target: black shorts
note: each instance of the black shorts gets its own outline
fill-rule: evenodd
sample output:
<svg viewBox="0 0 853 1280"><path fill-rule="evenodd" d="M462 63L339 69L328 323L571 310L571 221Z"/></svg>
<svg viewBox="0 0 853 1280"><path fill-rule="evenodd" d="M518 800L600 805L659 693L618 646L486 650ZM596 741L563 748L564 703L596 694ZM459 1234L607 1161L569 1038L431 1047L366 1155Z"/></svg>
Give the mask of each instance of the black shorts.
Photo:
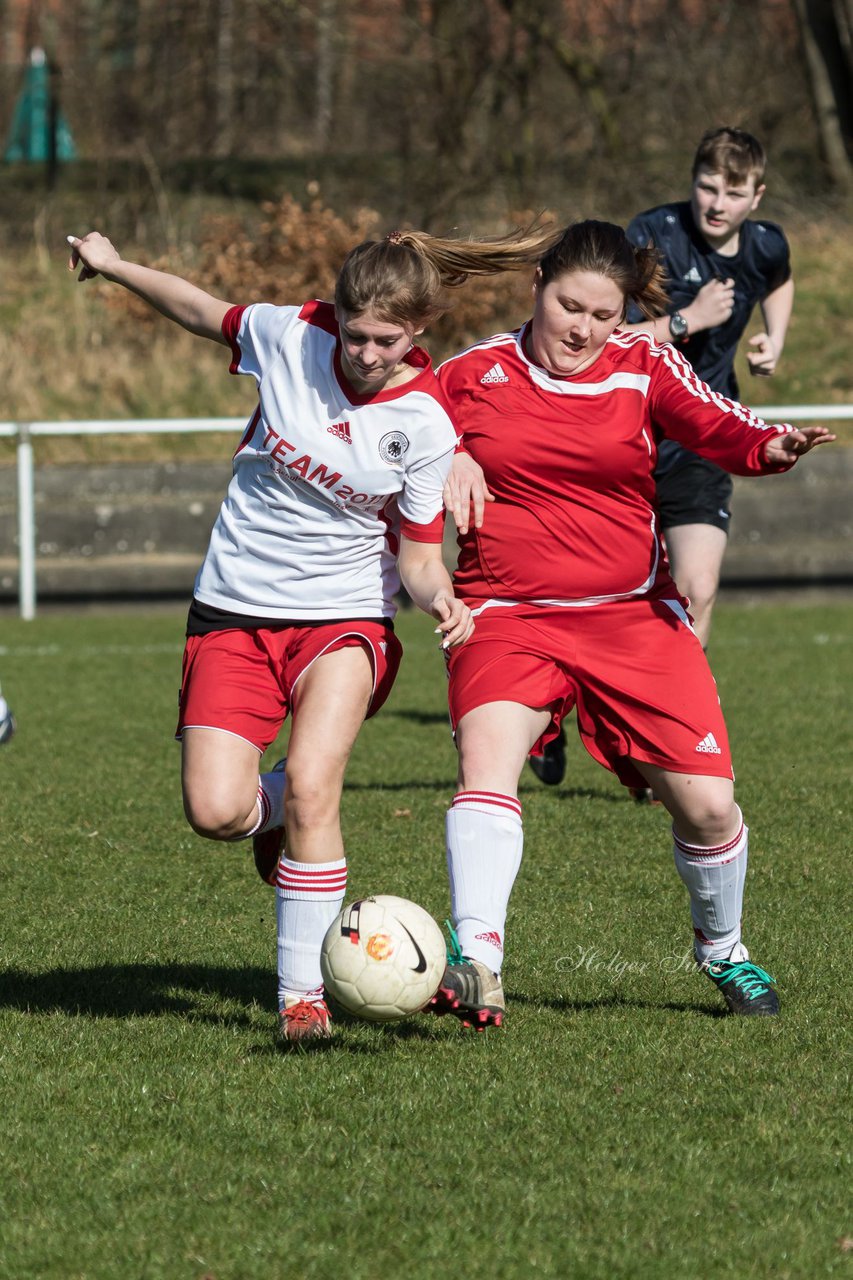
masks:
<svg viewBox="0 0 853 1280"><path fill-rule="evenodd" d="M657 502L660 515L660 527L663 532L672 527L689 524L704 524L714 526L728 533L733 482L730 475L715 464L692 454L687 460L667 471L656 479Z"/></svg>

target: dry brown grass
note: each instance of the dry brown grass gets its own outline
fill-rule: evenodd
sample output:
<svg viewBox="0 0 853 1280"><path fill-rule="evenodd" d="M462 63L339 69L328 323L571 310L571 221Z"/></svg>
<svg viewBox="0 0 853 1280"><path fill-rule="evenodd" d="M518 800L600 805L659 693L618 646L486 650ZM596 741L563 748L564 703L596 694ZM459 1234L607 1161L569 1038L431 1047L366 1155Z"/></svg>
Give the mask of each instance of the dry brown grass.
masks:
<svg viewBox="0 0 853 1280"><path fill-rule="evenodd" d="M81 285L66 271L64 248L52 254L29 254L5 263L0 322L8 339L0 348L0 420L38 420L218 416L240 416L250 413L255 393L248 379L227 376L227 355L217 345L200 341L158 317L117 287L96 281ZM371 234L383 234L376 212L364 208L345 219L315 199L304 208L290 197L263 206L254 226L218 215L202 223L197 246L178 249L165 265L229 299L296 302L312 296L330 297L337 268L350 247ZM853 338L845 280L853 278L853 246L842 222L803 220L791 231L797 288L794 317L779 374L770 381L741 376L744 395L753 404L853 402L849 349ZM516 326L529 313L530 283L527 272L470 282L455 296L453 310L435 326L426 341L436 360L488 333ZM38 446L42 461L156 457L178 449L183 456L220 457L229 444L215 436L169 437L112 437L44 439ZM0 458L11 459L11 442L0 439ZM853 423L840 429L845 439L853 439Z"/></svg>

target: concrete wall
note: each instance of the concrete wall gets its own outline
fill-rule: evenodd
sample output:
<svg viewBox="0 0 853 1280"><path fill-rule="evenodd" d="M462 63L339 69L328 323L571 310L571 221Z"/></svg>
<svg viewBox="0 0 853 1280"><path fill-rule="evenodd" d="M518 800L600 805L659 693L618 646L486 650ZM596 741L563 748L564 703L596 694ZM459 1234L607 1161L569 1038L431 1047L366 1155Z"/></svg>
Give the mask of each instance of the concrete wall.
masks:
<svg viewBox="0 0 853 1280"><path fill-rule="evenodd" d="M36 469L37 587L39 598L125 594L189 594L231 470L229 459L220 463L41 466ZM796 582L853 581L853 447L825 446L802 461L786 476L735 480L733 524L723 579L730 584L765 581L769 585ZM16 480L14 466L0 468L0 600L13 600L17 594ZM453 558L453 538L447 538L447 560Z"/></svg>

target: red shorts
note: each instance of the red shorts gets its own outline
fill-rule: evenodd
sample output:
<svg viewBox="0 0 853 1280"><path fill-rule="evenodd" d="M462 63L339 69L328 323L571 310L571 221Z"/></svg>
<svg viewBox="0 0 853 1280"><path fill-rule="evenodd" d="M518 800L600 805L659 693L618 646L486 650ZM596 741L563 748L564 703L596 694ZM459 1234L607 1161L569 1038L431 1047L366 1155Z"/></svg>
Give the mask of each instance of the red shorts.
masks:
<svg viewBox="0 0 853 1280"><path fill-rule="evenodd" d="M221 630L187 638L185 645L177 738L190 726L222 729L251 742L262 754L275 739L292 706L292 693L298 679L319 656L347 646L360 645L367 650L373 668L373 690L366 718L379 711L392 689L402 654L402 645L392 630L376 622L358 621L316 626Z"/></svg>
<svg viewBox="0 0 853 1280"><path fill-rule="evenodd" d="M467 712L493 701L513 701L529 707L550 709L553 719L535 749L555 737L562 719L576 706L579 732L588 752L629 786L646 786L646 781L630 761L634 759L679 773L733 778L729 743L714 679L681 600L647 599L574 608L493 605L475 615L476 629L468 641L450 653L450 715L454 727Z"/></svg>

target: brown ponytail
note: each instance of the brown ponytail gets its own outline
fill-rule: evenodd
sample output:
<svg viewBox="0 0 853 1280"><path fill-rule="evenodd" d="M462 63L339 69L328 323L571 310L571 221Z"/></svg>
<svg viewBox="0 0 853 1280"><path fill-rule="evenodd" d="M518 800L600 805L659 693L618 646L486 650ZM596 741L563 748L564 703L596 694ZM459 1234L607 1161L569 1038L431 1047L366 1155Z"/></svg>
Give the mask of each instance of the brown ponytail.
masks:
<svg viewBox="0 0 853 1280"><path fill-rule="evenodd" d="M338 278L335 291L336 306L351 314L360 314L369 309L384 320L418 329L426 327L452 305L445 291L462 285L471 276L484 276L535 265L560 234L552 230L546 231L535 225L494 240L459 240L435 237L420 231L393 231L384 240L363 242L348 254Z"/></svg>

